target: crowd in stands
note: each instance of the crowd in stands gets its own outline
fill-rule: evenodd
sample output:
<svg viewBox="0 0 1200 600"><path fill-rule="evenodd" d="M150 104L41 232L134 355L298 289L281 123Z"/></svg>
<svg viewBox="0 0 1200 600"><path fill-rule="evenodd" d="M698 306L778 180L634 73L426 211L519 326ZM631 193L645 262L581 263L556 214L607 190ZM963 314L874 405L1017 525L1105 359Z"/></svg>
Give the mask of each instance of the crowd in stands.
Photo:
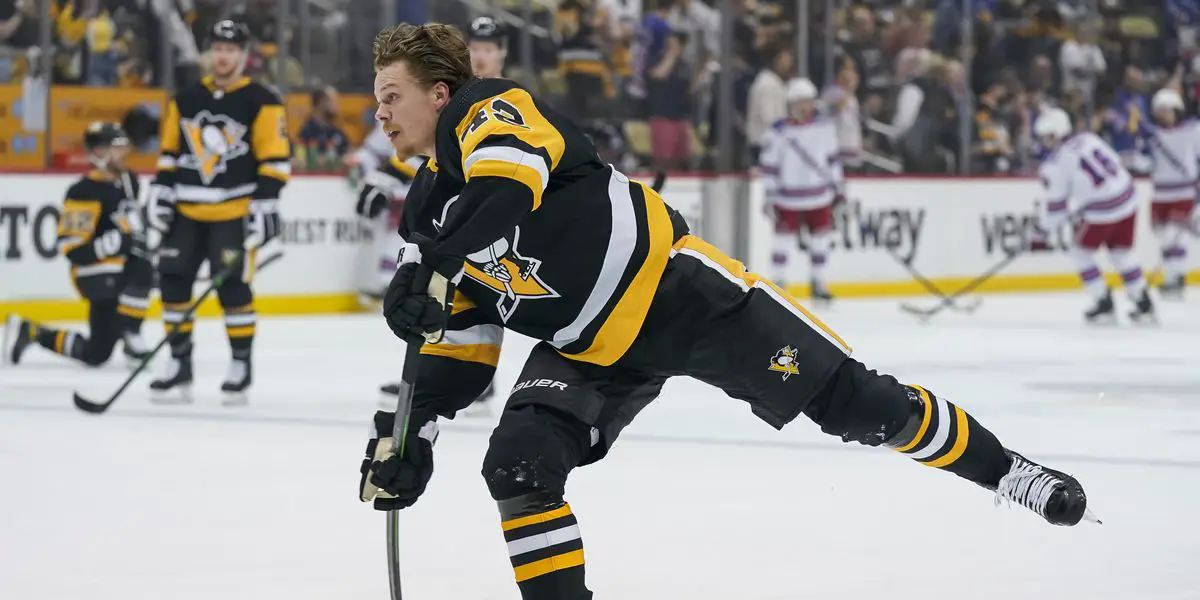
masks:
<svg viewBox="0 0 1200 600"><path fill-rule="evenodd" d="M711 169L717 153L718 91L728 81L733 89L733 165L738 170L752 167L763 131L786 114L784 88L803 71L822 91L823 112L837 122L847 167L863 171L898 170L913 173L1029 173L1040 151L1030 131L1036 115L1050 105L1068 108L1078 127L1097 131L1112 141L1135 169L1143 166L1139 148L1149 120L1149 96L1165 85L1181 89L1194 115L1200 79L1196 0L972 0L973 15L963 15L963 0L809 0L808 31L798 31L797 0L732 0L733 20L725 22L711 0L537 0L528 23L509 30L507 76L534 87L591 131L608 159L642 167L675 170ZM338 81L324 80L298 60L294 31L276 32L278 0L44 0L53 3L53 82L100 86L156 86L162 83L163 43L168 43L175 85L196 79L204 71L203 34L214 21L232 14L248 22L257 39L248 72L313 94L316 127L328 121L337 93L370 92L370 65L343 68ZM40 64L38 0L0 0L0 83L18 80ZM523 19L528 14L525 0L439 0L427 3L429 18L465 27L481 6ZM369 38L354 30L345 56L369 56ZM732 27L732 52L721 52L721 27ZM286 63L274 64L280 39L287 44ZM806 56L797 56L800 36L808 38ZM523 56L533 56L531 73L522 67ZM344 139L331 144L343 153ZM378 26L367 18L360 27Z"/></svg>

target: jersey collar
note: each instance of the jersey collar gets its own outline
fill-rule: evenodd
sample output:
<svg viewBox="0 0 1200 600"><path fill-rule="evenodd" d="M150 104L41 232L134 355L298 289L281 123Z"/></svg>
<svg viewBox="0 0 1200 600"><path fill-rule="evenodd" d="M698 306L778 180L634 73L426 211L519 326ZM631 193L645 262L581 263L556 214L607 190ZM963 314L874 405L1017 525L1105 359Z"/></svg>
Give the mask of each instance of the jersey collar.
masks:
<svg viewBox="0 0 1200 600"><path fill-rule="evenodd" d="M238 79L228 87L222 88L216 85L214 78L211 76L205 76L202 80L203 85L212 93L222 92L226 94L231 93L248 85L251 81L250 77L242 77Z"/></svg>

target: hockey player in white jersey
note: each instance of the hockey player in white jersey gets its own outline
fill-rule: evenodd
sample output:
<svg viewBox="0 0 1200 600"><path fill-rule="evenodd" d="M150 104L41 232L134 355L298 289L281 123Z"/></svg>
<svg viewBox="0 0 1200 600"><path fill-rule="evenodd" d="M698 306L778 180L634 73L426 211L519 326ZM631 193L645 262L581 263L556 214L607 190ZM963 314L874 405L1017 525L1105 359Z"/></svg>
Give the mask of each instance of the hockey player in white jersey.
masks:
<svg viewBox="0 0 1200 600"><path fill-rule="evenodd" d="M1048 234L1074 219L1076 226L1074 247L1070 251L1084 286L1095 302L1084 314L1088 322L1114 321L1115 311L1111 293L1095 260L1095 254L1102 248L1107 248L1111 262L1119 272L1129 299L1135 306L1129 317L1136 322L1153 320L1153 310L1142 268L1136 263L1133 253L1137 205L1132 176L1122 164L1116 152L1096 135L1089 132L1072 133L1071 119L1063 109L1053 108L1042 113L1035 122L1034 133L1050 152L1038 171L1046 192L1046 211L1032 240L1032 250L1046 250Z"/></svg>
<svg viewBox="0 0 1200 600"><path fill-rule="evenodd" d="M1152 97L1152 110L1156 126L1147 139L1153 164L1152 177L1154 192L1151 205L1152 227L1161 249L1164 275L1160 290L1163 298L1182 297L1185 285L1187 249L1185 241L1197 200L1197 187L1200 183L1200 123L1193 119L1183 119L1184 104L1179 92L1164 87Z"/></svg>
<svg viewBox="0 0 1200 600"><path fill-rule="evenodd" d="M424 161L419 157L402 160L393 156L379 168L366 174L359 192L356 212L362 217L371 221L375 232L376 245L374 251L376 266L368 281L360 287L360 302L365 306L377 304L397 268L397 258L404 243L398 232L403 205L417 170Z"/></svg>
<svg viewBox="0 0 1200 600"><path fill-rule="evenodd" d="M794 248L799 247L799 231L807 228L812 298L817 302L827 302L832 299L826 284L825 271L833 240L833 208L844 201L845 184L836 125L818 116L815 105L817 90L809 80L801 78L790 81L786 94L790 118L778 122L764 134L760 163L766 203L775 220L775 231L772 258L772 278L782 284L787 281L789 256Z"/></svg>

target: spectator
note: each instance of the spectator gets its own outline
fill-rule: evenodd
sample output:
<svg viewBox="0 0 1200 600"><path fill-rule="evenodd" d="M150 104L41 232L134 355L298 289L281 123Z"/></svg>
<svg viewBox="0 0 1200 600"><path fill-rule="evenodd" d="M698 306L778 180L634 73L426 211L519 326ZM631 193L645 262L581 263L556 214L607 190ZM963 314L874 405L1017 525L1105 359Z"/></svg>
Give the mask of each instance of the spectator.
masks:
<svg viewBox="0 0 1200 600"><path fill-rule="evenodd" d="M1010 171L1014 154L1009 131L1005 125L1001 110L1006 90L1004 83L998 80L992 84L979 96L972 130L971 173L986 174L1006 173Z"/></svg>
<svg viewBox="0 0 1200 600"><path fill-rule="evenodd" d="M786 90L786 82L795 75L795 57L792 49L785 47L775 49L770 68L762 69L754 79L748 93L746 133L752 158L759 156L763 134L776 122L785 118L787 113Z"/></svg>
<svg viewBox="0 0 1200 600"><path fill-rule="evenodd" d="M1148 105L1144 89L1144 83L1141 70L1133 66L1128 66L1125 70L1122 86L1116 93L1113 104L1106 113L1105 120L1108 135L1113 147L1120 155L1126 167L1138 173L1145 173L1148 167L1145 156L1141 152L1140 144L1148 129L1145 120L1149 117Z"/></svg>
<svg viewBox="0 0 1200 600"><path fill-rule="evenodd" d="M329 170L340 163L349 150L348 136L337 124L339 98L336 90L330 86L311 92L312 112L299 133L300 147L296 157L300 163L310 170Z"/></svg>
<svg viewBox="0 0 1200 600"><path fill-rule="evenodd" d="M848 57L843 57L833 85L828 88L822 98L823 102L834 121L837 129L841 159L845 169L856 170L862 167L862 151L863 139L861 110L856 95L859 82L857 70L853 60Z"/></svg>
<svg viewBox="0 0 1200 600"><path fill-rule="evenodd" d="M675 0L667 18L673 31L681 33L688 41L683 50L683 57L686 63L693 66L703 65L710 59L718 56L720 26L720 17L718 12L699 0Z"/></svg>
<svg viewBox="0 0 1200 600"><path fill-rule="evenodd" d="M647 11L642 20L635 42L632 71L633 79L630 83L629 94L635 98L645 98L649 70L660 63L665 52L671 32L671 27L668 20L669 13L675 0L646 0Z"/></svg>
<svg viewBox="0 0 1200 600"><path fill-rule="evenodd" d="M690 121L693 114L691 92L693 77L693 71L684 54L688 34L681 32L672 32L660 61L648 73L648 106L654 169L665 171L686 170L690 164L692 135Z"/></svg>
<svg viewBox="0 0 1200 600"><path fill-rule="evenodd" d="M708 130L707 144L710 149L718 149L718 141L721 123L719 108L716 99L726 77L733 77L733 109L731 117L733 134L731 143L733 156L728 166L736 172L743 172L758 161L758 156L750 154L747 139L748 106L751 87L759 72L752 69L740 55L734 53L711 78L710 89L714 102L710 103L707 114Z"/></svg>
<svg viewBox="0 0 1200 600"><path fill-rule="evenodd" d="M955 156L958 145L958 97L962 95L962 66L955 61L948 62L937 56L929 62L929 66L923 73L915 77L905 86L897 112L898 122L910 124L906 127L899 127L898 138L902 162L907 173L944 173L950 170L950 157Z"/></svg>
<svg viewBox="0 0 1200 600"><path fill-rule="evenodd" d="M1105 58L1097 43L1098 33L1096 23L1082 23L1076 29L1076 39L1064 42L1059 53L1059 64L1062 74L1062 86L1063 90L1076 89L1081 92L1086 106L1092 105L1098 79L1108 69Z"/></svg>
<svg viewBox="0 0 1200 600"><path fill-rule="evenodd" d="M555 33L559 46L558 63L567 88L565 112L579 122L603 118L614 96L612 77L604 54L601 49L607 31L603 17L590 3L583 0L564 0L558 5L555 23Z"/></svg>
<svg viewBox="0 0 1200 600"><path fill-rule="evenodd" d="M866 104L872 95L881 99L889 95L892 84L892 77L876 36L875 19L870 9L859 5L852 12L848 39L842 46L842 52L853 60L861 75L862 81L859 91L859 99Z"/></svg>
<svg viewBox="0 0 1200 600"><path fill-rule="evenodd" d="M37 27L36 23L37 3L33 0L0 0L0 83L8 82L22 75L24 56L24 52L37 42Z"/></svg>

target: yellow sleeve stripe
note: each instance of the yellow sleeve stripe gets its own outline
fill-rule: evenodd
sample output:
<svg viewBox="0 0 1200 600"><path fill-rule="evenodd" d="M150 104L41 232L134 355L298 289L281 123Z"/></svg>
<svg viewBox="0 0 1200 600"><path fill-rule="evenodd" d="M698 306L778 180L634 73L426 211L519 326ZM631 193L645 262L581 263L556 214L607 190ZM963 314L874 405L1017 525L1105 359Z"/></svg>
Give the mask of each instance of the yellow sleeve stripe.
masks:
<svg viewBox="0 0 1200 600"><path fill-rule="evenodd" d="M495 367L499 363L500 351L500 346L489 344L451 345L443 343L437 344L425 344L421 346L420 354L430 356L439 356L461 361L479 363Z"/></svg>
<svg viewBox="0 0 1200 600"><path fill-rule="evenodd" d="M292 169L290 163L285 161L272 161L260 164L258 168L258 174L268 176L286 182L290 177Z"/></svg>
<svg viewBox="0 0 1200 600"><path fill-rule="evenodd" d="M533 210L537 210L540 206L542 200L543 190L541 176L537 170L525 165L514 164L510 162L495 160L479 160L472 165L470 170L465 172L467 181L474 177L485 177L490 176L506 178L520 182L529 188L533 196Z"/></svg>
<svg viewBox="0 0 1200 600"><path fill-rule="evenodd" d="M260 162L274 160L287 160L290 155L290 147L286 131L286 111L283 105L272 104L262 106L257 114L251 127L251 136L255 158Z"/></svg>
<svg viewBox="0 0 1200 600"><path fill-rule="evenodd" d="M180 115L177 103L174 99L167 104L166 112L160 123L160 148L162 152L178 153L180 149Z"/></svg>
<svg viewBox="0 0 1200 600"><path fill-rule="evenodd" d="M556 169L565 151L565 141L560 133L537 108L531 95L523 89L514 88L496 96L482 100L471 107L461 123L456 128L461 154L464 159L473 153L481 142L491 136L511 135L529 146L545 150L550 160L549 171ZM481 110L486 118L480 125L477 120ZM513 108L519 115L510 114Z"/></svg>

